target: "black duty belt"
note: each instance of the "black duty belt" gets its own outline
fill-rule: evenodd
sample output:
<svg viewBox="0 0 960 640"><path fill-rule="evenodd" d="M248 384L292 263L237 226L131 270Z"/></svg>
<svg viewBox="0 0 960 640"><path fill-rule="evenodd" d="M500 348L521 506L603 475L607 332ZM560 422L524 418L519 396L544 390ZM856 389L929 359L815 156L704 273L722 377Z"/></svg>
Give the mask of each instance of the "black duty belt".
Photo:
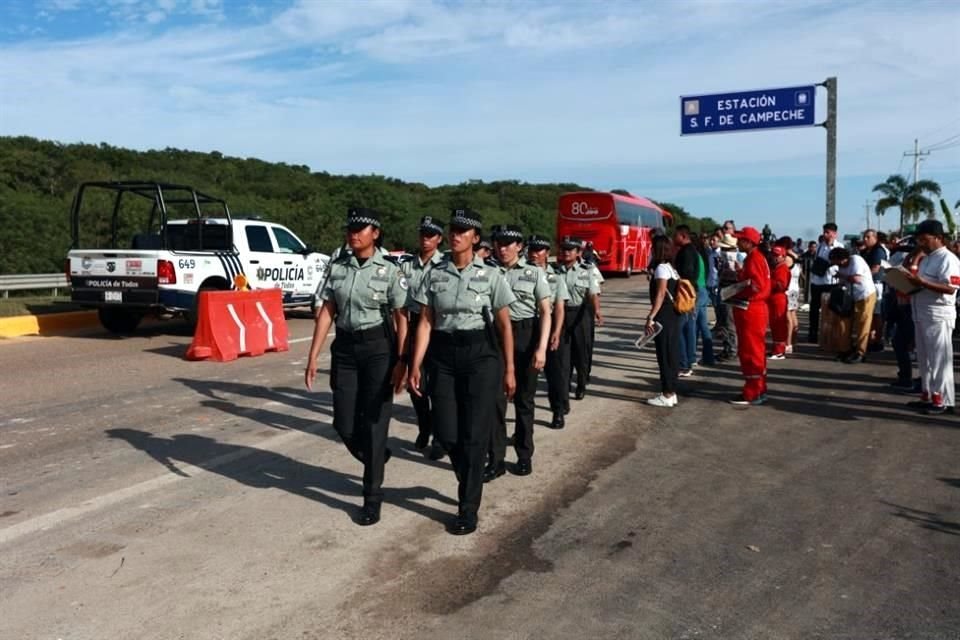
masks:
<svg viewBox="0 0 960 640"><path fill-rule="evenodd" d="M478 329L476 330L467 330L448 332L438 331L434 331L431 337L431 341L437 343L447 345L470 345L487 341L486 329Z"/></svg>
<svg viewBox="0 0 960 640"><path fill-rule="evenodd" d="M524 327L534 325L537 320L536 316L532 317L518 320L511 320L511 325L517 327Z"/></svg>
<svg viewBox="0 0 960 640"><path fill-rule="evenodd" d="M356 331L348 331L343 329L337 328L336 333L336 338L347 340L353 342L362 342L380 340L386 338L386 332L383 324L381 324L370 328Z"/></svg>

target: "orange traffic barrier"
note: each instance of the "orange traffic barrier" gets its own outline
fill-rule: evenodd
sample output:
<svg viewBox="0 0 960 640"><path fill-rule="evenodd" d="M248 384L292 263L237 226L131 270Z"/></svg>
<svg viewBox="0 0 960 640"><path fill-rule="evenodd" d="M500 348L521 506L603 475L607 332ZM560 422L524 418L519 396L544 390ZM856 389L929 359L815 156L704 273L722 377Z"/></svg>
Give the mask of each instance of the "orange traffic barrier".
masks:
<svg viewBox="0 0 960 640"><path fill-rule="evenodd" d="M283 310L281 291L277 288L249 291L204 291L199 294L198 307L198 320L193 340L185 355L188 360L199 360L230 361L242 356L257 356L269 351L288 351L288 331Z"/></svg>

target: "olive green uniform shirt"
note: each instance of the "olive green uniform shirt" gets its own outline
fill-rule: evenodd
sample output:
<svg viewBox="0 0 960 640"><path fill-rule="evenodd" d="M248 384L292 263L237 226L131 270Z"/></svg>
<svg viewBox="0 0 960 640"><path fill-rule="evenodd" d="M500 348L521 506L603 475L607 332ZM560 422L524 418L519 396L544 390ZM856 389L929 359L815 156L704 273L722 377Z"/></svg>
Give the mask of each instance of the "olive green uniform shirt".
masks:
<svg viewBox="0 0 960 640"><path fill-rule="evenodd" d="M558 272L556 267L549 264L543 267L546 274L547 280L551 290L551 300L554 305L562 305L571 299L568 291L564 277Z"/></svg>
<svg viewBox="0 0 960 640"><path fill-rule="evenodd" d="M509 267L504 265L501 269L517 300L510 305L510 317L512 321L519 321L533 318L538 315L538 304L542 300L551 298L551 290L545 272L537 266L527 262L522 256L513 266Z"/></svg>
<svg viewBox="0 0 960 640"><path fill-rule="evenodd" d="M381 307L385 305L394 310L405 307L408 299L408 282L395 264L385 259L383 253L375 252L361 265L353 254L343 255L331 263L329 276L319 295L321 301L333 300L336 307L336 328L351 332L369 329L380 325L384 322Z"/></svg>
<svg viewBox="0 0 960 640"><path fill-rule="evenodd" d="M569 304L573 306L580 306L588 295L595 295L600 293L600 286L595 274L597 272L590 266L578 262L569 267L562 265L557 266L558 273L562 274L570 297Z"/></svg>
<svg viewBox="0 0 960 640"><path fill-rule="evenodd" d="M494 314L499 310L512 304L516 298L501 272L484 264L481 259L476 258L461 271L454 264L451 258L445 257L440 263L425 273L419 287L413 297L418 304L431 307L434 314L433 326L435 330L447 333L484 329L483 307L489 307Z"/></svg>
<svg viewBox="0 0 960 640"><path fill-rule="evenodd" d="M420 255L415 255L413 259L405 262L400 265L400 269L407 281L410 292L414 293L418 291L424 277L427 272L443 261L444 257L440 251L435 251L430 259L425 263L421 262ZM407 307L414 313L419 313L421 305L414 300L414 296L410 294Z"/></svg>

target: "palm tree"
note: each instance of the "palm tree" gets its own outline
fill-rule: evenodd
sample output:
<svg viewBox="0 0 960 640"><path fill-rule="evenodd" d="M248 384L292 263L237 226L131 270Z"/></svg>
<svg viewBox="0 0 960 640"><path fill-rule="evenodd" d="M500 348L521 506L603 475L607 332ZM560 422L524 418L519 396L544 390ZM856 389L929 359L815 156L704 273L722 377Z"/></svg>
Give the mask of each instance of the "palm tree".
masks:
<svg viewBox="0 0 960 640"><path fill-rule="evenodd" d="M925 195L929 193L938 196L942 193L939 184L931 180L920 180L911 184L903 175L890 175L885 182L875 185L872 190L882 195L875 207L876 214L881 217L889 208L898 207L900 211L900 227L901 233L905 223L915 221L921 213L925 213L929 217L934 217L936 210L933 200Z"/></svg>

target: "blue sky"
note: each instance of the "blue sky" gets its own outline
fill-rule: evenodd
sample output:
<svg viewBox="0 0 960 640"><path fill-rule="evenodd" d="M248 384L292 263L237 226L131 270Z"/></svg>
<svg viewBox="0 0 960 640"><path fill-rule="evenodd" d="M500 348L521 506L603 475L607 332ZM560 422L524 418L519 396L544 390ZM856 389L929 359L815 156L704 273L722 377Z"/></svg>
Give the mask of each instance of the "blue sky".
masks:
<svg viewBox="0 0 960 640"><path fill-rule="evenodd" d="M0 134L108 144L139 149L175 147L299 164L334 173L377 173L434 185L474 179L576 182L601 189L620 188L683 205L696 214L761 226L768 221L776 232L811 237L824 217L825 131L813 128L680 138L679 95L818 83L830 75L839 77L839 150L838 219L842 232L861 231L871 186L895 171L911 172L913 163L902 155L917 137L925 148L960 133L960 8L953 2L825 2L742 2L707 0L640 2L456 2L452 0L259 1L183 0L8 0L0 6ZM946 143L924 160L920 176L940 180L951 204L960 198L960 144ZM818 94L818 122L824 118L825 95Z"/></svg>

